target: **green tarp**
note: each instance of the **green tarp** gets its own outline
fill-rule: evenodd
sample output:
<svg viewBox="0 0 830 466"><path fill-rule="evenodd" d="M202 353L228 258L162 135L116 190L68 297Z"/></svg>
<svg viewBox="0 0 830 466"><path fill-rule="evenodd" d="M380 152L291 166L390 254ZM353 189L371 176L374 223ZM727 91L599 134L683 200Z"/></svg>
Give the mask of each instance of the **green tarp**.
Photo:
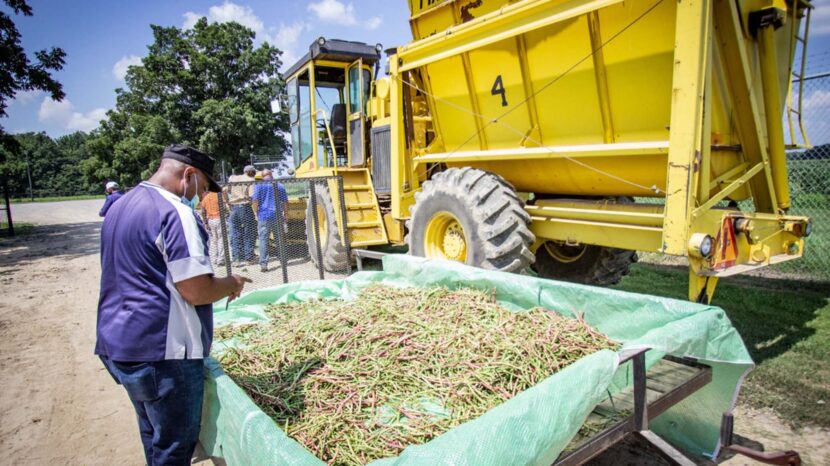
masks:
<svg viewBox="0 0 830 466"><path fill-rule="evenodd" d="M453 263L397 255L384 257L382 272L359 272L343 280L300 282L252 292L233 302L225 312L224 305L216 305L215 322L217 326L268 319L263 311L266 304L301 301L313 298L352 298L362 287L379 282L394 287L469 287L495 291L500 304L518 312L538 305L571 317L581 314L586 322L629 348L648 346L647 360L650 365L666 354L696 358L712 367L712 382L650 423L653 431L693 454L716 455L722 413L732 410L742 378L754 366L738 333L720 308L687 302L479 269ZM476 419L461 425L424 444L408 446L400 456L372 462L374 466L407 465L550 465L575 434L595 405L630 382L629 363L620 368L618 354L607 350L586 357ZM324 463L280 430L221 369L216 361L208 358L206 390L201 441L208 455L223 457L231 465L319 465ZM216 344L213 352L222 351L222 344Z"/></svg>

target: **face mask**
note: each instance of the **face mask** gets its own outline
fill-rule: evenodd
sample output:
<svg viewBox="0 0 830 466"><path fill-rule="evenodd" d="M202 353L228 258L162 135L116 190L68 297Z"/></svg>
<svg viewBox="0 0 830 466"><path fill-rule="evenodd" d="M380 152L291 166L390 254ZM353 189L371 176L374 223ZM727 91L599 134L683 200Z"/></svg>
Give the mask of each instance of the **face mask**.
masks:
<svg viewBox="0 0 830 466"><path fill-rule="evenodd" d="M198 203L198 176L196 179L196 189L192 198L188 199L186 196L187 184L185 184L184 194L181 197L181 202L186 205L190 207L191 209L195 209Z"/></svg>

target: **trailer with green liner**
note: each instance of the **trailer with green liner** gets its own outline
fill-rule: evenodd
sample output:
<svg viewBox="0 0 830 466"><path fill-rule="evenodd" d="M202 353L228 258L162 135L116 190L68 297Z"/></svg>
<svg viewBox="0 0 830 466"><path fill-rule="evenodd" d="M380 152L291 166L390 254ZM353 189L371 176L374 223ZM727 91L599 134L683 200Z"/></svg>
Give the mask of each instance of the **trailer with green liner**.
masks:
<svg viewBox="0 0 830 466"><path fill-rule="evenodd" d="M540 305L569 317L580 315L588 324L623 344L618 352L604 350L584 358L474 420L461 425L423 444L408 446L400 456L371 462L375 466L422 464L491 465L516 464L578 464L605 449L627 433L637 432L672 456L673 449L664 439L694 455L716 456L729 438L721 433L722 420L729 420L741 382L754 365L741 339L723 311L717 307L478 269L455 263L402 256L386 256L381 272L359 272L343 280L292 283L247 294L227 307L216 305L215 326L265 320L265 305L321 298L351 299L363 287L378 283L394 287L464 287L494 290L501 305L518 312ZM201 442L207 453L232 465L318 465L325 464L288 436L225 374L215 360L208 359ZM586 419L600 415L610 402L618 411L627 410L628 416L591 436L574 439ZM217 344L213 351L222 351L222 344Z"/></svg>

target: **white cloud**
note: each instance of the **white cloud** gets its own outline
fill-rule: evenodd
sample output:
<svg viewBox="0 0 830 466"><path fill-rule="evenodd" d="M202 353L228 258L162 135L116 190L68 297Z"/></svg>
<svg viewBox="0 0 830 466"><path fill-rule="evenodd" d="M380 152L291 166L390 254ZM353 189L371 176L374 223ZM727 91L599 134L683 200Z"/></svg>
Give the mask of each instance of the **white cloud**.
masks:
<svg viewBox="0 0 830 466"><path fill-rule="evenodd" d="M42 102L38 114L39 121L67 121L71 118L72 112L72 105L69 100L70 99L65 98L61 101L55 101L48 97L45 97Z"/></svg>
<svg viewBox="0 0 830 466"><path fill-rule="evenodd" d="M74 112L71 117L66 126L68 130L89 132L99 126L100 122L106 118L107 109L103 108L97 108L85 114L78 112Z"/></svg>
<svg viewBox="0 0 830 466"><path fill-rule="evenodd" d="M232 22L236 22L245 26L251 29L256 33L260 33L263 29L263 22L256 16L251 8L247 6L243 6L227 1L221 5L211 6L208 10L207 15L189 11L183 14L184 21L183 28L188 29L192 28L201 17L207 17L208 21L221 23Z"/></svg>
<svg viewBox="0 0 830 466"><path fill-rule="evenodd" d="M812 145L817 145L830 143L830 119L827 118L827 113L830 108L830 90L819 89L805 94L802 106L804 127ZM789 141L789 123L785 111L784 118L785 139ZM795 134L797 143L803 143L800 131L796 123L796 129ZM798 98L798 94L794 93L792 102L796 102Z"/></svg>
<svg viewBox="0 0 830 466"><path fill-rule="evenodd" d="M318 3L309 3L308 10L313 12L320 21L332 23L347 26L352 26L357 24L357 20L355 14L353 3L344 4L338 0L320 0Z"/></svg>
<svg viewBox="0 0 830 466"><path fill-rule="evenodd" d="M810 36L816 36L826 35L830 34L830 0L814 0L812 3L815 8L811 13L810 30Z"/></svg>
<svg viewBox="0 0 830 466"><path fill-rule="evenodd" d="M310 28L308 24L304 22L296 22L289 25L281 24L274 34L266 34L265 39L275 46L281 49L289 49L297 45L301 33Z"/></svg>
<svg viewBox="0 0 830 466"><path fill-rule="evenodd" d="M124 56L113 65L112 72L114 77L119 81L123 81L127 73L129 66L138 66L142 65L141 57L133 55L129 56Z"/></svg>
<svg viewBox="0 0 830 466"><path fill-rule="evenodd" d="M805 113L808 113L813 111L830 109L830 91L821 89L819 89L807 95L806 96L802 103L802 108ZM798 94L796 94L793 99L797 99Z"/></svg>
<svg viewBox="0 0 830 466"><path fill-rule="evenodd" d="M293 65L299 58L301 54L298 51L300 46L299 42L300 36L303 32L310 29L310 24L303 22L296 22L289 25L282 24L276 29L272 28L271 32L263 35L263 39L283 52L281 59L283 68Z"/></svg>
<svg viewBox="0 0 830 466"><path fill-rule="evenodd" d="M26 91L17 91L14 98L14 102L24 106L39 98L45 92L41 90L28 90Z"/></svg>
<svg viewBox="0 0 830 466"><path fill-rule="evenodd" d="M192 29L198 21L198 20L204 16L197 13L188 11L183 14L184 21L182 27L184 29Z"/></svg>
<svg viewBox="0 0 830 466"><path fill-rule="evenodd" d="M83 131L88 132L96 128L99 124L101 120L106 119L106 113L107 109L102 108L98 108L86 113L78 112L74 111L74 106L69 99L65 98L63 101L57 102L46 96L41 104L38 114L38 118L42 122L50 121L58 124L71 131Z"/></svg>
<svg viewBox="0 0 830 466"><path fill-rule="evenodd" d="M368 30L374 30L376 29L382 24L383 20L381 17L377 16L369 18L366 22L365 25Z"/></svg>

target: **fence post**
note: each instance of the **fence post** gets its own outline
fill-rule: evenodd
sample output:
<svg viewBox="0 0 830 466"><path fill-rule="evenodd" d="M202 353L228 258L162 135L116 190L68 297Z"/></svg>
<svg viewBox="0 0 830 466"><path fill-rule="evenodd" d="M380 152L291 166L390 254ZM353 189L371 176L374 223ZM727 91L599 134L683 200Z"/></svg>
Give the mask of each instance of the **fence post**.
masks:
<svg viewBox="0 0 830 466"><path fill-rule="evenodd" d="M232 267L229 247L228 234L228 228L226 224L227 220L226 209L227 207L224 200L225 192L223 188L222 192L218 193L218 197L220 216L220 226L222 234L221 240L224 245L224 257L226 269L226 276L230 276L232 273Z"/></svg>
<svg viewBox="0 0 830 466"><path fill-rule="evenodd" d="M344 185L342 176L338 176L337 179L339 204L340 203L341 220L343 232L343 236L342 240L344 245L347 259L347 275L351 275L352 271L351 262L352 256L350 244L350 237L347 222L347 216L344 191Z"/></svg>
<svg viewBox="0 0 830 466"><path fill-rule="evenodd" d="M275 200L275 207L277 218L276 238L279 258L281 266L283 283L288 283L288 274L285 254L283 228L287 228L287 213L283 212L282 201L280 197L280 193L278 188L279 184L277 180L273 180L272 183Z"/></svg>
<svg viewBox="0 0 830 466"><path fill-rule="evenodd" d="M313 231L311 232L315 240L317 261L317 266L319 273L319 277L322 281L324 278L324 266L322 258L321 243L321 239L319 233L319 219L317 213L317 204L316 193L317 195L316 182L313 180L309 180L310 192L310 209L312 216L312 221Z"/></svg>

